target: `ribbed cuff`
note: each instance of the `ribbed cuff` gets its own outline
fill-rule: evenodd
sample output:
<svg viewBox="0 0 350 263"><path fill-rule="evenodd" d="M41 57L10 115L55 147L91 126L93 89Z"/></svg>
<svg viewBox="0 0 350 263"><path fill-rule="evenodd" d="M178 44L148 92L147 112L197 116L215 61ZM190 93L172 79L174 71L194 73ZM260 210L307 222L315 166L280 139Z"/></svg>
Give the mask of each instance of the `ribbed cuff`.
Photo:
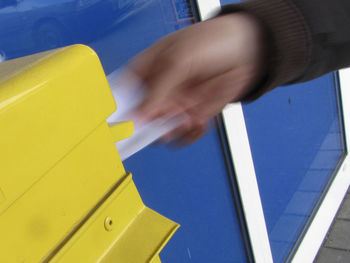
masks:
<svg viewBox="0 0 350 263"><path fill-rule="evenodd" d="M219 15L227 14L235 12L246 12L252 15L260 21L263 29L265 45L264 52L267 52L263 69L265 72L263 79L258 83L251 93L244 97L241 101L251 101L256 99L275 87L289 83L301 76L305 71L309 62L310 56L310 35L309 30L302 15L295 5L290 0L248 0L241 3L223 6Z"/></svg>

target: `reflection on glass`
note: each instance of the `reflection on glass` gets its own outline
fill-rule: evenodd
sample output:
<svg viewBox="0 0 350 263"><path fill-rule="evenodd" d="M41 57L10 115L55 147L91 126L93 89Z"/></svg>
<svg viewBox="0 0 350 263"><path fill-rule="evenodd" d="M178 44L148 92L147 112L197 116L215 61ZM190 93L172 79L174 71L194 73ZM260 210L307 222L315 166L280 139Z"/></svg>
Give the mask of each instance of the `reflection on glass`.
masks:
<svg viewBox="0 0 350 263"><path fill-rule="evenodd" d="M244 106L244 111L260 193L268 231L274 262L283 262L301 237L302 231L310 222L314 210L326 191L328 183L332 181L333 177L337 171L338 164L342 161L345 152L342 123L336 81L338 77L334 74L329 74L313 81L288 87L284 87L274 91L255 102Z"/></svg>
<svg viewBox="0 0 350 263"><path fill-rule="evenodd" d="M109 44L108 51L120 52L126 49L127 58L123 56L121 63L137 52L143 49L158 38L179 28L192 23L193 19L193 14L186 1L130 0L1 0L0 5L0 58L10 59L75 43L89 44L99 49L103 45ZM125 41L121 36L130 36L134 34L131 41ZM141 40L135 39L135 32ZM119 62L114 60L114 66Z"/></svg>
<svg viewBox="0 0 350 263"><path fill-rule="evenodd" d="M115 1L105 0L48 0L44 1L36 0L6 0L1 2L0 9L0 39L1 37L0 50L9 58L21 56L29 52L34 52L54 48L78 41L86 41L94 35L101 33L101 29L105 29L118 14L121 10Z"/></svg>

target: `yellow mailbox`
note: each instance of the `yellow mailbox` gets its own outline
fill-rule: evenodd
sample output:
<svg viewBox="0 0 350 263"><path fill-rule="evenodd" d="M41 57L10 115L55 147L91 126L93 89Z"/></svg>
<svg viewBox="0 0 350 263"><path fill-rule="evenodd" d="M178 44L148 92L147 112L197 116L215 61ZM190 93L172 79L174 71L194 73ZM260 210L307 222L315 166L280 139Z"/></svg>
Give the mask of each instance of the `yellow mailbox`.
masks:
<svg viewBox="0 0 350 263"><path fill-rule="evenodd" d="M132 180L131 175L125 171L114 143L119 140L132 135L133 127L130 122L108 126L106 118L117 109L98 57L90 48L82 45L72 46L0 63L0 256L0 262L8 263L17 262L107 262L128 263L159 262L159 252L179 226L175 223L158 214L144 205Z"/></svg>

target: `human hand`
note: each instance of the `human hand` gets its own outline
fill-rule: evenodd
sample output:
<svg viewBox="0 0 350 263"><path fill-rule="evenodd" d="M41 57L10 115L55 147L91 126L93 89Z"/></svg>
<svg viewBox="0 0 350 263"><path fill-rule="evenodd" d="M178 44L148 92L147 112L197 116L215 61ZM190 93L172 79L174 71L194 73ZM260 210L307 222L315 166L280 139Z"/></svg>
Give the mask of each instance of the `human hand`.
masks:
<svg viewBox="0 0 350 263"><path fill-rule="evenodd" d="M145 119L151 119L168 114L186 114L186 122L163 138L167 141L179 138L185 142L192 142L200 137L204 133L208 120L219 113L228 103L239 100L249 93L260 78L262 74L263 55L260 25L254 18L247 14L241 12L215 18L207 21L196 24L167 36L134 58L128 66L146 85L146 97L138 109L138 113Z"/></svg>

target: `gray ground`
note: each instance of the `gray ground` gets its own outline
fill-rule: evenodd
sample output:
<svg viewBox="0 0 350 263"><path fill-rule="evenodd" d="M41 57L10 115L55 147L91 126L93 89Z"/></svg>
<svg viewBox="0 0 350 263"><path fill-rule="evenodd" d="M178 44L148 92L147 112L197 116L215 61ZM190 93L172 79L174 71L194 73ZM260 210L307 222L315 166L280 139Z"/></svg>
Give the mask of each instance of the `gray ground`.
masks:
<svg viewBox="0 0 350 263"><path fill-rule="evenodd" d="M322 246L314 263L350 263L350 187L348 192L338 213L336 218L333 223Z"/></svg>

